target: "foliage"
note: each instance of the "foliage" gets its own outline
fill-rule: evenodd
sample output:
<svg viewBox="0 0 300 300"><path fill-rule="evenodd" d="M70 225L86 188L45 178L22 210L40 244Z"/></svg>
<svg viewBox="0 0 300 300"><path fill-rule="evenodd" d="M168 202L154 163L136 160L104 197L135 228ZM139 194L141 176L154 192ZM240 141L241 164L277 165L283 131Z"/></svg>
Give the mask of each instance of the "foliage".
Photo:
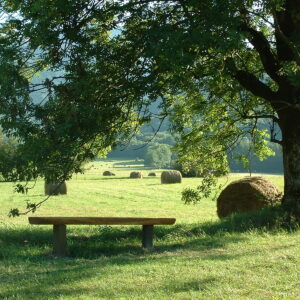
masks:
<svg viewBox="0 0 300 300"><path fill-rule="evenodd" d="M163 168L169 168L171 163L172 153L169 146L164 144L155 144L150 146L149 146L146 153L144 161L144 165L147 166L160 169Z"/></svg>
<svg viewBox="0 0 300 300"><path fill-rule="evenodd" d="M230 172L245 172L276 173L282 173L282 151L280 145L268 142L267 146L270 148L275 155L273 156L269 156L262 161L256 157L252 149L252 143L247 137L239 139L241 140L229 151L227 151L227 158L229 165ZM131 159L138 157L144 159L149 147L153 147L154 144L165 144L173 147L176 142L174 136L167 131L158 131L154 137L153 135L153 131L149 131L151 127L149 126L144 126L141 130L141 132L131 139L129 145L120 146L108 153L107 157L114 159L114 158ZM171 148L172 156L171 168L178 170L182 173L184 177L190 177L201 176L201 174L197 173L197 168L190 164L188 170L183 170L183 166L177 161L175 150Z"/></svg>
<svg viewBox="0 0 300 300"><path fill-rule="evenodd" d="M225 153L246 136L251 141L253 150L260 159L271 153L266 142L269 139L282 145L286 176L285 200L298 213L300 188L292 177L300 177L300 169L298 165L300 116L299 107L300 96L299 79L300 69L299 2L290 0L259 0L255 1L233 0L197 1L193 0L139 1L105 1L82 0L68 1L38 0L34 1L6 0L0 4L6 19L0 24L0 96L0 122L6 134L17 136L22 157L10 175L15 180L27 180L41 176L53 178L57 180L70 178L72 173L80 171L82 161L94 157L99 149L104 152L120 138L130 136L136 127L151 120L150 106L159 98L160 118L170 115L174 130L181 135L181 141L177 147L180 161L187 169L194 164L200 170L209 170L208 174L222 174L229 169ZM271 121L270 135L257 127L259 120L267 118ZM38 82L34 81L36 75L45 71L52 75ZM45 97L33 102L34 94L43 90ZM278 127L282 131L281 139L276 131ZM208 178L206 184L214 181Z"/></svg>
<svg viewBox="0 0 300 300"><path fill-rule="evenodd" d="M260 160L272 153L266 141L270 140L282 144L285 158L294 162L290 164L285 164L285 171L295 177L300 177L300 170L296 165L298 149L300 118L299 110L300 92L298 79L300 62L299 50L300 44L299 33L299 3L291 1L256 1L229 0L223 1L166 1L159 2L151 1L140 3L131 0L123 8L130 10L131 14L124 14L124 36L142 52L141 56L149 65L147 72L152 75L152 88L157 91L161 87L164 91L163 98L174 125L174 130L181 133L181 141L177 148L180 160L187 170L197 165L200 172L204 169L212 170L223 173L228 169L225 151L231 151L236 143L247 137L251 142L251 150ZM286 180L285 201L292 203L295 212L300 215L296 205L300 188L293 180ZM270 119L270 135L264 130L259 129L259 120L266 118ZM239 157L246 163L245 156ZM215 182L209 179L202 182ZM277 133L280 128L282 135Z"/></svg>
<svg viewBox="0 0 300 300"><path fill-rule="evenodd" d="M127 159L139 157L139 158L144 159L147 152L150 147L153 147L158 144L169 146L173 146L175 143L175 139L171 133L167 131L159 131L155 133L153 130L149 131L152 126L143 126L140 132L133 137L129 142L124 145L120 145L110 152L107 157L110 158L120 158Z"/></svg>
<svg viewBox="0 0 300 300"><path fill-rule="evenodd" d="M0 25L0 123L6 136L17 138L18 144L17 151L11 166L2 173L5 179L15 181L27 181L34 180L40 176L49 181L61 182L71 178L72 174L83 172L82 164L96 156L104 157L114 143L130 135L141 122L147 119L146 113L141 111L144 103L143 96L139 91L138 85L143 84L143 76L128 76L128 69L134 72L136 62L134 57L126 53L125 45L110 38L111 32L114 27L113 15L93 1L67 1L62 5L56 1L2 1L0 7L3 20Z"/></svg>
<svg viewBox="0 0 300 300"><path fill-rule="evenodd" d="M3 134L3 133L0 127L0 177L1 181L6 179L3 177L3 173L5 175L7 171L11 169L11 167L14 163L14 158L16 154L17 146L17 141L13 138L9 138Z"/></svg>
<svg viewBox="0 0 300 300"><path fill-rule="evenodd" d="M88 159L92 159L97 155L104 156L116 139L128 135L137 124L139 117L134 111L138 111L144 101L138 103L134 100L142 98L133 86L144 80L126 77L127 69L135 66L132 58L121 55L124 49L109 37L112 29L112 15L103 11L103 15L99 15L98 21L94 23L97 5L92 6L86 1L65 2L63 6L51 1L22 2L18 1L4 1L2 10L8 15L6 22L1 25L1 51L0 55L1 78L1 123L5 133L17 137L19 142L19 161L15 163L21 166L16 171L6 175L13 180L30 180L42 175L49 181L67 179L74 173L80 172L82 162ZM123 63L116 61L116 56L124 59ZM42 80L36 79L42 73ZM36 16L40 22L35 22ZM131 88L127 89L129 82ZM42 9L47 6L47 10Z"/></svg>
<svg viewBox="0 0 300 300"><path fill-rule="evenodd" d="M283 172L282 165L282 150L279 144L269 143L268 142L268 146L275 155L270 156L263 161L256 157L251 150L251 146L252 146L251 142L247 139L242 139L238 145L231 152L227 153L229 164L230 170L234 172L248 172L251 174L252 172L261 173L278 173L278 174Z"/></svg>

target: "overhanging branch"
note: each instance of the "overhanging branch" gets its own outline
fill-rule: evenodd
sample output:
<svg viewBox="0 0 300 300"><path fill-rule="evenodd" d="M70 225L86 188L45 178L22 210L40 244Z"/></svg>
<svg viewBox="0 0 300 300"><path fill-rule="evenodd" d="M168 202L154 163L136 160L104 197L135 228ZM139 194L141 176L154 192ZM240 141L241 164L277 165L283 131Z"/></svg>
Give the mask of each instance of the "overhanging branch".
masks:
<svg viewBox="0 0 300 300"><path fill-rule="evenodd" d="M271 103L276 99L277 95L277 93L273 92L269 87L259 80L256 76L251 73L247 71L242 70L238 70L236 69L232 76L247 90L254 94L254 95L262 98L270 102Z"/></svg>
<svg viewBox="0 0 300 300"><path fill-rule="evenodd" d="M242 30L250 34L251 38L249 40L250 42L258 53L265 71L273 80L279 84L283 83L287 83L284 77L277 75L278 70L279 72L280 66L277 60L272 51L269 43L267 39L262 32L256 30L252 28L245 23L243 24L242 25Z"/></svg>

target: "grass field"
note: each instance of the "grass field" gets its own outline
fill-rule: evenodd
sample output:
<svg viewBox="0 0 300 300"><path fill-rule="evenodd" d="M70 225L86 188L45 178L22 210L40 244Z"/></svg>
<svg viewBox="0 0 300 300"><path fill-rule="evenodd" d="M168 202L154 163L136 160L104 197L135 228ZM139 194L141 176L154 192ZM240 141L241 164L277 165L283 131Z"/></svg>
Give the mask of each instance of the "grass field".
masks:
<svg viewBox="0 0 300 300"><path fill-rule="evenodd" d="M14 207L23 208L27 199L36 202L43 199L43 181L39 181L34 189L27 196L13 193L12 183L0 183L1 199L0 228L0 299L300 299L300 248L299 244L300 230L286 231L282 229L269 230L261 226L253 226L249 222L243 226L237 217L219 221L216 215L216 202L208 199L191 206L184 205L180 199L183 187L198 185L200 178L184 178L183 184L161 185L160 178L128 179L129 173L133 170L142 170L143 167L133 162L111 161L98 161L89 166L85 174L75 176L68 184L68 196L54 196L36 212L35 216L118 216L173 217L177 219L176 226L155 226L155 250L148 252L141 249L140 244L141 227L131 226L68 226L68 243L70 254L68 258L58 259L51 255L52 243L52 228L48 226L34 226L28 224L27 216L8 218L9 209ZM281 176L267 176L282 190L283 181ZM116 173L116 177L102 177L103 170L111 170ZM239 177L232 174L230 177L221 179L224 184ZM143 170L146 176L149 170Z"/></svg>

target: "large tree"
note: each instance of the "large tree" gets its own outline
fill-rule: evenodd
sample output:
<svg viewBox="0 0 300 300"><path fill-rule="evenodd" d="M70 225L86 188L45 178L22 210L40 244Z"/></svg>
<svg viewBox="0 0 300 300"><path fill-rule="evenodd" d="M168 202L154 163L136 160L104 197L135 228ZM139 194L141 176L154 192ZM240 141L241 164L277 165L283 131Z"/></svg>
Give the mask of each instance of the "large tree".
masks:
<svg viewBox="0 0 300 300"><path fill-rule="evenodd" d="M198 165L209 174L222 174L226 166L224 151L230 148L246 134L252 136L254 150L262 157L266 152L266 133L257 128L260 119L270 119L271 140L282 145L284 166L284 204L299 216L300 210L300 75L300 2L296 0L217 0L213 1L191 0L168 1L132 0L125 1L87 0L63 1L37 0L33 1L7 0L1 5L4 12L0 38L1 72L0 80L1 122L4 131L18 136L24 153L28 153L28 147L35 150L37 156L25 157L16 173L57 177L62 174L50 174L60 155L66 160L59 160L59 165L73 165L78 160L77 153L82 153L81 160L87 155L81 149L100 139L98 146L107 147L123 129L129 129L126 121L136 119L138 124L148 117L138 119L133 114L138 111L144 111L151 102L159 97L164 113L169 112L176 124L175 129L181 132L182 140L178 148L179 153L187 165ZM44 71L52 71L52 75L36 82L33 75ZM45 90L43 101L35 102L33 95L40 90ZM42 159L50 164L42 164ZM67 174L75 170L69 168Z"/></svg>
<svg viewBox="0 0 300 300"><path fill-rule="evenodd" d="M48 181L61 182L71 177L73 173L82 172L84 162L105 154L115 142L129 136L146 117L143 107L143 95L138 88L140 84L144 85L142 74L134 73L141 71L134 67L135 58L126 54L124 46L110 37L114 25L113 16L100 1L79 1L1 1L0 10L0 124L7 137L15 137L18 142L14 157L1 163L2 168L0 171L6 180L18 182L25 181L25 184L17 184L17 190L27 192L31 181L41 177ZM41 203L28 203L28 211L34 211ZM15 209L11 214L18 215L19 211Z"/></svg>
<svg viewBox="0 0 300 300"><path fill-rule="evenodd" d="M183 158L202 163L206 161L211 164L222 161L222 151L236 141L235 138L248 131L253 138L255 148L262 146L262 132L255 129L259 119L269 118L271 122L271 140L282 145L284 165L284 203L299 215L300 211L300 167L298 160L300 153L299 133L300 129L300 2L291 0L281 1L233 1L129 1L127 9L132 12L126 15L124 36L143 52L144 60L150 64L148 72L157 78L156 83L168 86L166 100L178 107L175 120L185 119L182 126L183 140L179 149ZM276 135L276 127L280 128L281 133ZM198 114L198 118L191 117Z"/></svg>

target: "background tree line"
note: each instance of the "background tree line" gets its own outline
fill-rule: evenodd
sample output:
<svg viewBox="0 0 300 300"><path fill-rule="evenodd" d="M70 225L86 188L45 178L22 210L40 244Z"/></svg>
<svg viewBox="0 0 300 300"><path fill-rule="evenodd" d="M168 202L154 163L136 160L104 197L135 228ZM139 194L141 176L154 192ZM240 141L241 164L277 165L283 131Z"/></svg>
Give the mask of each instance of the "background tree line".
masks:
<svg viewBox="0 0 300 300"><path fill-rule="evenodd" d="M144 160L144 165L148 167L159 168L171 168L178 169L182 171L182 167L177 162L177 153L173 148L176 143L176 138L168 130L158 131L154 137L153 134L146 125L139 134L132 138L128 144L123 146L118 147L109 153L107 157L111 159L129 159ZM252 144L250 140L245 138L232 150L227 153L228 165L231 172L275 173L282 174L283 170L282 161L282 154L281 147L277 144L271 143L267 144L273 153L264 160L260 160L254 153L253 149L251 148ZM197 173L190 170L192 172L186 172L192 175Z"/></svg>

